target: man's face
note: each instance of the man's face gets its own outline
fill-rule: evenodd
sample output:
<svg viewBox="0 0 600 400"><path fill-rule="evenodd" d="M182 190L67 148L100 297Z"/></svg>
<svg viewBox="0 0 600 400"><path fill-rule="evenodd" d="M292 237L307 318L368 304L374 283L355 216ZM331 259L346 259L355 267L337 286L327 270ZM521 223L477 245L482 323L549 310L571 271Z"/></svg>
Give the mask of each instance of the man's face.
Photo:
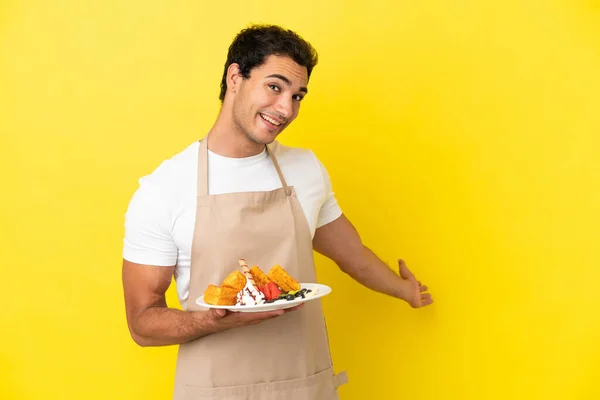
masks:
<svg viewBox="0 0 600 400"><path fill-rule="evenodd" d="M307 69L299 65L289 57L269 56L262 65L251 70L249 79L238 78L233 101L233 121L248 139L257 144L267 144L272 142L298 115L301 100L306 95L308 78Z"/></svg>

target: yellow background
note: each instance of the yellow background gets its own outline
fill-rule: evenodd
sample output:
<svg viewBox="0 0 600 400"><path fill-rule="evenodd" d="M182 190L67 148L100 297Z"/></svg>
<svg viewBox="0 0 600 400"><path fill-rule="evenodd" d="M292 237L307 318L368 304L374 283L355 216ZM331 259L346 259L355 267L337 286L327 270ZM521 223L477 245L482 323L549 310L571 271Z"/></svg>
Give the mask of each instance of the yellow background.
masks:
<svg viewBox="0 0 600 400"><path fill-rule="evenodd" d="M328 167L340 203L369 246L392 267L400 256L431 289L436 301L432 307L414 311L404 303L368 291L346 277L323 257L317 257L320 279L333 287L333 294L324 299L336 368L348 370L350 384L341 388L341 399L600 399L599 227L600 181L600 5L596 0L532 1L308 1L302 2L236 1L215 5L199 1L64 1L4 0L0 9L0 133L2 285L0 372L0 399L166 399L171 395L176 348L138 348L129 337L125 323L120 275L124 211L140 177L149 173L161 162L205 134L217 114L220 79L228 45L237 31L252 22L273 22L295 29L315 45L321 56L298 120L281 138L282 143L312 148ZM168 297L174 305L175 291L171 287Z"/></svg>

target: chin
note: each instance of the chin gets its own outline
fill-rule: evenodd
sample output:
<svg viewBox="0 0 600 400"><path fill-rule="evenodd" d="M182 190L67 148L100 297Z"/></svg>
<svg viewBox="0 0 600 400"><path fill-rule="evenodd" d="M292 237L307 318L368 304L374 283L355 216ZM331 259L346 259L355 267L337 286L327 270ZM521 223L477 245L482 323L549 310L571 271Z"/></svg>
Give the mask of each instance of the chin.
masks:
<svg viewBox="0 0 600 400"><path fill-rule="evenodd" d="M282 133L279 130L278 132L270 133L266 133L264 132L248 134L247 137L253 142L257 144L265 145L270 144L278 137L279 133Z"/></svg>

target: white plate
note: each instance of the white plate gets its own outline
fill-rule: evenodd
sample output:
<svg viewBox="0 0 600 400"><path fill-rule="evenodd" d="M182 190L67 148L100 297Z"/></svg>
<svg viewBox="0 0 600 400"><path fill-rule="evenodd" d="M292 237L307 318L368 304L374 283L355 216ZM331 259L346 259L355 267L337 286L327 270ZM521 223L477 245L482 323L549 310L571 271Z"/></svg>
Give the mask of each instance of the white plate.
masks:
<svg viewBox="0 0 600 400"><path fill-rule="evenodd" d="M196 299L196 303L201 306L206 308L223 309L239 312L263 312L294 307L302 303L323 297L331 292L331 288L325 285L312 283L301 283L301 288L311 289L315 293L314 296L304 298L298 297L293 300L274 303L269 303L257 305L242 305L238 306L222 305L212 305L204 302L203 295Z"/></svg>

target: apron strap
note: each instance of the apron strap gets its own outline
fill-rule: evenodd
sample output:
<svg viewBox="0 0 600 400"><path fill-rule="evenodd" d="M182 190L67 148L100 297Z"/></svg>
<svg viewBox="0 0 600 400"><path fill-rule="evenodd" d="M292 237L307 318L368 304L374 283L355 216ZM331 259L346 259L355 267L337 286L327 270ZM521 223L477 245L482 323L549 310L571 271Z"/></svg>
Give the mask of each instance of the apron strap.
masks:
<svg viewBox="0 0 600 400"><path fill-rule="evenodd" d="M274 154L270 149L269 145L266 146L266 147L269 154L272 160L278 174L282 185L284 187L286 195L289 196L292 194L291 188L288 186L283 175L279 165Z"/></svg>
<svg viewBox="0 0 600 400"><path fill-rule="evenodd" d="M208 195L208 155L207 136L201 140L199 146L198 163L197 186L197 197L204 196Z"/></svg>
<svg viewBox="0 0 600 400"><path fill-rule="evenodd" d="M208 152L207 137L206 137L200 141L198 159L197 189L197 196L204 196L208 195ZM268 153L272 160L283 187L287 196L292 195L292 190L287 184L275 156L268 145L266 147Z"/></svg>
<svg viewBox="0 0 600 400"><path fill-rule="evenodd" d="M336 389L342 385L348 383L348 379L347 374L345 371L343 371L335 375L334 376L334 385Z"/></svg>

